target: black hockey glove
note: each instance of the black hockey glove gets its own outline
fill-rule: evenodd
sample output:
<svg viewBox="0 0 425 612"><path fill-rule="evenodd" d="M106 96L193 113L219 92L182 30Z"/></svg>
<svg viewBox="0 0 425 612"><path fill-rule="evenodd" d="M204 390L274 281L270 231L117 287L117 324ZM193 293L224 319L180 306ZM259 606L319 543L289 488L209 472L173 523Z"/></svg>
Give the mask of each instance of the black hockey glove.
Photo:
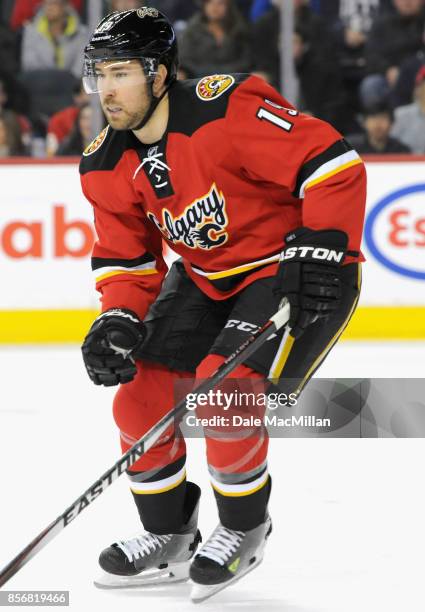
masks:
<svg viewBox="0 0 425 612"><path fill-rule="evenodd" d="M96 318L87 335L82 346L83 359L90 379L97 385L111 386L129 382L133 379L137 371L133 357L142 344L146 335L145 327L136 314L130 310L116 308L107 310Z"/></svg>
<svg viewBox="0 0 425 612"><path fill-rule="evenodd" d="M326 317L338 309L341 297L340 276L340 267L345 258L348 242L348 237L346 233L339 230L329 229L316 231L306 227L301 227L291 232L285 236L286 246L282 252L274 289L274 293L281 296L286 296L290 304L290 317L288 325L292 328L291 335L296 338L300 337L307 327L319 318Z"/></svg>

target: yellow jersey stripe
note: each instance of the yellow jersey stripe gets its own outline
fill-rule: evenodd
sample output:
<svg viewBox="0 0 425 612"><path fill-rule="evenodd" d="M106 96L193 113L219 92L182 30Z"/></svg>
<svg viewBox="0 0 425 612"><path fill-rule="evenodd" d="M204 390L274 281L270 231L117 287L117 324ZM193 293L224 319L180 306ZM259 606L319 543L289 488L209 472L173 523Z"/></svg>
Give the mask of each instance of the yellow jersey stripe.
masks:
<svg viewBox="0 0 425 612"><path fill-rule="evenodd" d="M263 265L276 262L279 260L280 255L278 254L268 258L245 264L227 270L216 272L206 272L199 270L192 266L193 271L198 274L204 276L210 280L218 279L242 273Z"/></svg>
<svg viewBox="0 0 425 612"><path fill-rule="evenodd" d="M121 270L113 271L103 274L96 278L96 282L100 282L100 281L113 276L127 274L135 275L137 276L142 275L146 275L155 274L159 272L155 269L147 269L145 270L127 270L129 271Z"/></svg>
<svg viewBox="0 0 425 612"><path fill-rule="evenodd" d="M363 163L362 159L358 158L358 159L353 160L346 163L333 170L332 170L317 178L307 183L304 189L308 189L326 180L331 177L348 168Z"/></svg>

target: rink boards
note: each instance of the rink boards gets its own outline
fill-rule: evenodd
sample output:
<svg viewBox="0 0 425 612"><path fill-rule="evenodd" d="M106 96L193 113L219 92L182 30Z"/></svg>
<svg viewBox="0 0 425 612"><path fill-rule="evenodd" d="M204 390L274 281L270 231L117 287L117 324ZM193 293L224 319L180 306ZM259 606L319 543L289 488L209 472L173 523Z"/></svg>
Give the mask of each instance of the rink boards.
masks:
<svg viewBox="0 0 425 612"><path fill-rule="evenodd" d="M52 161L10 160L0 162L1 199L0 230L0 260L2 283L0 295L0 343L30 342L79 342L96 314L98 303L90 268L90 253L95 236L91 208L81 193L76 158ZM384 158L366 159L368 178L368 200L363 249L368 262L363 267L363 287L360 305L343 337L351 339L425 339L425 157L388 156Z"/></svg>

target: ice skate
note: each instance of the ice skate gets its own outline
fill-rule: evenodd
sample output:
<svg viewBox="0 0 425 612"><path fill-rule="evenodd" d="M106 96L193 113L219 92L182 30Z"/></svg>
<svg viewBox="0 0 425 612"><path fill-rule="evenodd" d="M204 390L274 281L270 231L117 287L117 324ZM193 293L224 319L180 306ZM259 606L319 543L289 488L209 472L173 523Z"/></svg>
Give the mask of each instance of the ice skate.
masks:
<svg viewBox="0 0 425 612"><path fill-rule="evenodd" d="M189 518L178 533L159 535L146 531L130 539L116 542L101 552L99 559L99 563L104 572L99 578L94 581L95 586L106 589L139 587L186 581L189 577L190 560L193 556L201 540L201 535L197 528L200 490L197 486L192 484L191 494L187 501Z"/></svg>
<svg viewBox="0 0 425 612"><path fill-rule="evenodd" d="M196 555L190 567L190 578L194 584L191 593L191 600L195 603L201 602L234 583L260 564L263 558L266 541L272 530L271 518L267 517L264 523L249 531L237 531L226 528L220 524L215 530L211 536Z"/></svg>

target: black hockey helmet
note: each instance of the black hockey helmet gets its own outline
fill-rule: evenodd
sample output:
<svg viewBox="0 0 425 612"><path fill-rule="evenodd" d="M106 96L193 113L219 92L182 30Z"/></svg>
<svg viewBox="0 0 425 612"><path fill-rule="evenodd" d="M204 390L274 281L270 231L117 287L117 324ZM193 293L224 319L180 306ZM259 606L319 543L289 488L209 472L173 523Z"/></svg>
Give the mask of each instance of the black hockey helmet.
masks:
<svg viewBox="0 0 425 612"><path fill-rule="evenodd" d="M155 8L147 7L112 13L101 20L84 50L84 74L86 90L90 91L89 79L95 76L95 64L100 61L139 59L143 65L146 76L154 80L159 64L163 64L167 69L166 85L171 84L176 78L178 62L176 35L173 27L167 17Z"/></svg>

